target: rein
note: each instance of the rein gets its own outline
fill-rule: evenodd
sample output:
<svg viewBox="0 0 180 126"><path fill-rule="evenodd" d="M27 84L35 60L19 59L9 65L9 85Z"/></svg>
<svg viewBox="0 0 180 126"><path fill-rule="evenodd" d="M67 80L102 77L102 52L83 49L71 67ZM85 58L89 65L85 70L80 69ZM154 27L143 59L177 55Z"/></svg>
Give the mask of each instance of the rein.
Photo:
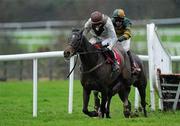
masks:
<svg viewBox="0 0 180 126"><path fill-rule="evenodd" d="M89 70L84 72L81 71L81 73L85 74L90 73L98 68L103 65L103 64L107 62L107 60L104 60L106 61L99 63L101 64L98 64ZM97 51L85 52L79 52L78 54L83 55L93 53L100 53L108 51L106 50L99 50L101 51ZM74 65L72 69L67 76L68 79L69 77L75 68L75 67L77 63L78 55L77 56L77 57ZM80 42L76 47L76 49L75 51L76 53L79 48L82 42L82 37L80 38ZM83 31L82 29L81 33Z"/></svg>
<svg viewBox="0 0 180 126"><path fill-rule="evenodd" d="M82 70L81 73L83 74L87 74L92 72L101 66L108 61L106 59L105 61L100 63L101 64L98 64L92 68L88 70L83 72ZM80 70L81 70L81 69L80 68Z"/></svg>
<svg viewBox="0 0 180 126"><path fill-rule="evenodd" d="M95 70L101 66L108 61L106 59L105 61L100 63L101 64L98 64L89 70L84 72L81 71L81 73L85 74L90 73ZM83 55L91 53L98 53L107 52L105 51L93 51L91 52L84 52L78 53L82 55ZM75 68L77 64L78 56L78 54L74 65L71 71L68 73L67 78L69 78L69 77Z"/></svg>
<svg viewBox="0 0 180 126"><path fill-rule="evenodd" d="M69 77L75 68L75 67L77 64L78 54L74 65L72 69L67 76L68 79Z"/></svg>
<svg viewBox="0 0 180 126"><path fill-rule="evenodd" d="M108 50L104 50L100 51L94 51L84 52L80 52L77 54L83 54L81 55L94 53L99 53L106 52Z"/></svg>
<svg viewBox="0 0 180 126"><path fill-rule="evenodd" d="M92 72L101 66L109 60L107 58L105 61L100 63L101 64L98 64L90 69L86 71L82 72L84 71L81 71L82 74L87 74ZM107 52L109 50L102 50L98 51L95 51L83 52L78 53L82 55L88 54L97 53ZM81 69L80 68L80 70L81 70Z"/></svg>

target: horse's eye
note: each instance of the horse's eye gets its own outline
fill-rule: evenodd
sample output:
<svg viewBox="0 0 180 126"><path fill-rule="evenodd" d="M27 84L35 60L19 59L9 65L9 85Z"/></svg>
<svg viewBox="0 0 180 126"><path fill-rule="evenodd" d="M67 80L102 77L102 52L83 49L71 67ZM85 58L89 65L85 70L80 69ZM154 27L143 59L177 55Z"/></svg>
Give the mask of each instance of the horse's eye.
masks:
<svg viewBox="0 0 180 126"><path fill-rule="evenodd" d="M77 36L74 35L72 35L72 39L73 39Z"/></svg>
<svg viewBox="0 0 180 126"><path fill-rule="evenodd" d="M77 34L73 34L72 37L73 40L80 40L80 36Z"/></svg>

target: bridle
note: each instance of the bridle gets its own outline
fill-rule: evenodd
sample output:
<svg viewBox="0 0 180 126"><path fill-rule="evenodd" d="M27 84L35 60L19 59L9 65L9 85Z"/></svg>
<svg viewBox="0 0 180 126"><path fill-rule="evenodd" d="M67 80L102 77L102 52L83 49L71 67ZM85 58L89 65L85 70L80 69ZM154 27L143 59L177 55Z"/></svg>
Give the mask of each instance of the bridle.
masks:
<svg viewBox="0 0 180 126"><path fill-rule="evenodd" d="M79 43L76 45L72 43L69 45L72 46L75 51L74 52L72 55L74 55L78 52L80 55L84 55L92 53L99 53L106 52L106 50L90 51L92 52L87 51L83 52L79 52L78 51L79 51L82 44L83 34L82 36L83 30L79 31L73 32L72 37L74 34L74 37L78 36L78 39L76 41ZM100 63L96 65L90 69L86 71L81 71L82 74L87 74L92 72L101 66L108 61L106 59L105 61ZM67 76L67 79L69 77L72 72L75 68L75 67L77 64L78 59L78 55L77 54L76 59L75 63L72 69ZM76 33L77 32L79 33Z"/></svg>
<svg viewBox="0 0 180 126"><path fill-rule="evenodd" d="M83 30L79 31L76 32L80 32L80 34L80 35L79 34L79 33L75 33L75 31L74 34L72 36L75 34L76 34L77 37L77 35L80 36L77 40L76 40L78 43L75 47L74 44L71 43L70 46L73 47L74 51L75 50L73 54L71 55L75 55L77 52L79 53L77 54L83 55L93 53L100 53L108 51L106 50L99 49L98 51L90 51L78 52L80 49L80 48L82 44L83 34L82 36ZM94 48L94 45L90 45L93 46Z"/></svg>

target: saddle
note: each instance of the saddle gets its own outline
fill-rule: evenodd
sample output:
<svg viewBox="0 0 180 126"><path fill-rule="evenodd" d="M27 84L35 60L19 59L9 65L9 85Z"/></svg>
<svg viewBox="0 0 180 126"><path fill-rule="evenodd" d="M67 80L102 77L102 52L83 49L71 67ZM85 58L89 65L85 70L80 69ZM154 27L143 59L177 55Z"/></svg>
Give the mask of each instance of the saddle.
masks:
<svg viewBox="0 0 180 126"><path fill-rule="evenodd" d="M118 64L119 65L120 65L122 61L120 60L122 60L120 55L116 49L113 49L112 51L107 48L102 46L103 45L99 43L95 43L97 44L94 44L95 48L102 50L104 53L103 53L106 60L107 58L107 63L112 64L114 64L114 60L116 60Z"/></svg>
<svg viewBox="0 0 180 126"><path fill-rule="evenodd" d="M131 67L130 62L126 62L129 60L129 57L121 45L117 43L117 44L114 45L113 50L114 51L111 51L107 48L102 46L100 43L95 43L97 44L93 44L95 48L99 49L99 50L103 51L103 54L105 58L107 61L107 63L111 64L113 66L115 61L119 64L122 77L125 79L130 80L131 76ZM116 72L118 71L114 72L112 73L118 73Z"/></svg>

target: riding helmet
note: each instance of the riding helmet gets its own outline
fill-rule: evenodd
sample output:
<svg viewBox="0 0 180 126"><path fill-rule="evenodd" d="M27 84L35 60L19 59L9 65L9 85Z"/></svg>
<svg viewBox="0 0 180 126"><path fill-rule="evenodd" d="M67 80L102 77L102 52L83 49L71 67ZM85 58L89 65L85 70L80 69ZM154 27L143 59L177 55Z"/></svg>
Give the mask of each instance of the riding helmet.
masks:
<svg viewBox="0 0 180 126"><path fill-rule="evenodd" d="M93 11L95 12L91 13L91 18L92 24L96 24L103 23L103 14L102 13L98 11Z"/></svg>
<svg viewBox="0 0 180 126"><path fill-rule="evenodd" d="M122 9L115 9L113 13L113 18L119 18L117 17L121 18L124 18L125 16L124 10Z"/></svg>

